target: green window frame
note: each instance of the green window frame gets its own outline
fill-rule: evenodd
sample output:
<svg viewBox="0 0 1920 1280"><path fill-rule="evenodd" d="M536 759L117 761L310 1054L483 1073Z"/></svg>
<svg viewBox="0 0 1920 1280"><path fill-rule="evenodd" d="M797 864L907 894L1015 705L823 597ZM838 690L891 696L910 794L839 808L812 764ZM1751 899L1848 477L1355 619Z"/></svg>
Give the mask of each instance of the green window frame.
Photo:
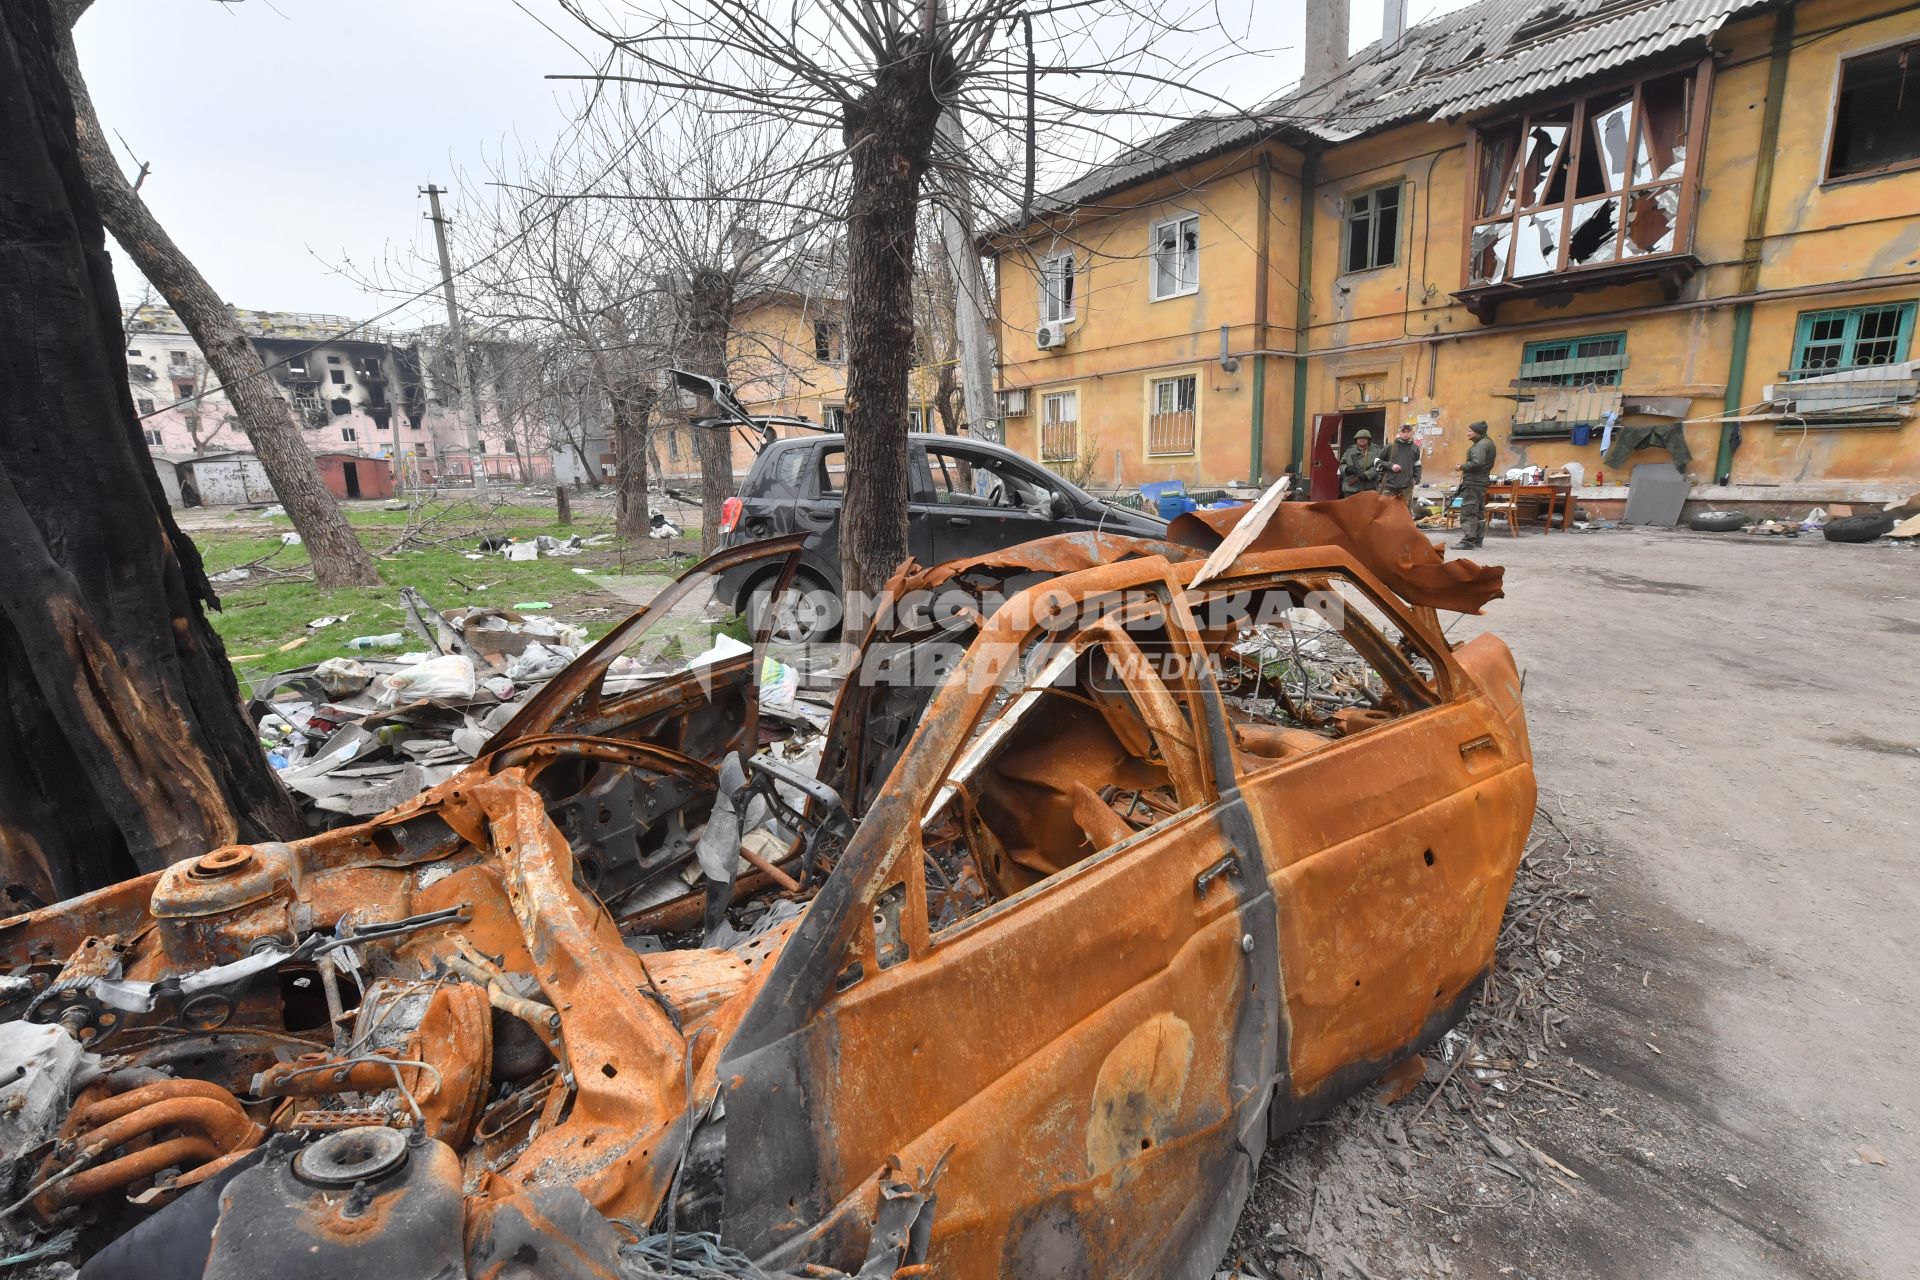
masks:
<svg viewBox="0 0 1920 1280"><path fill-rule="evenodd" d="M1791 366L1784 375L1792 381L1848 369L1901 363L1908 359L1917 303L1906 301L1804 312L1798 315Z"/></svg>
<svg viewBox="0 0 1920 1280"><path fill-rule="evenodd" d="M1627 333L1622 332L1529 342L1524 347L1520 375L1522 385L1575 387L1580 386L1617 386L1621 384L1627 363L1626 349Z"/></svg>
<svg viewBox="0 0 1920 1280"><path fill-rule="evenodd" d="M1527 342L1523 349L1518 386L1585 389L1595 392L1591 414L1582 414L1578 421L1546 420L1526 423L1516 418L1511 431L1515 437L1564 437L1579 423L1597 427L1604 418L1603 405L1611 406L1615 398L1605 391L1621 387L1628 364L1626 331Z"/></svg>

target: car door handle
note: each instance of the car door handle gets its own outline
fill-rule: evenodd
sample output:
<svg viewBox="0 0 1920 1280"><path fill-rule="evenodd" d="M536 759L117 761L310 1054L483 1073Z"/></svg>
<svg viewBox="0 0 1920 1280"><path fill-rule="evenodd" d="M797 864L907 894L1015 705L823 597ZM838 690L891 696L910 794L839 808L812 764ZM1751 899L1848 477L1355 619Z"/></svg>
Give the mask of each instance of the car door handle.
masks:
<svg viewBox="0 0 1920 1280"><path fill-rule="evenodd" d="M948 518L947 522L949 526L959 528L970 528L973 522L970 518L954 516Z"/></svg>

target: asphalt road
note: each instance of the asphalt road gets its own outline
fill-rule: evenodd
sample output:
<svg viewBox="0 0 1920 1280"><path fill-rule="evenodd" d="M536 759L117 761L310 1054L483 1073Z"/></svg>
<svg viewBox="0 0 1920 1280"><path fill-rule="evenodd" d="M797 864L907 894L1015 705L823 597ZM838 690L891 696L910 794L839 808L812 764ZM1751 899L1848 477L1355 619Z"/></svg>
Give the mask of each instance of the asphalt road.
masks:
<svg viewBox="0 0 1920 1280"><path fill-rule="evenodd" d="M1889 1277L1920 1276L1920 672L1920 550L1680 531L1491 536L1479 558L1508 566L1507 597L1454 627L1456 639L1483 625L1507 638L1526 674L1525 689L1542 793L1585 828L1604 832L1611 868L1597 889L1593 1009L1572 1050L1640 1098L1653 1119L1627 1120L1632 1135L1589 1160L1585 1202L1544 1228L1561 1238L1562 1275Z"/></svg>

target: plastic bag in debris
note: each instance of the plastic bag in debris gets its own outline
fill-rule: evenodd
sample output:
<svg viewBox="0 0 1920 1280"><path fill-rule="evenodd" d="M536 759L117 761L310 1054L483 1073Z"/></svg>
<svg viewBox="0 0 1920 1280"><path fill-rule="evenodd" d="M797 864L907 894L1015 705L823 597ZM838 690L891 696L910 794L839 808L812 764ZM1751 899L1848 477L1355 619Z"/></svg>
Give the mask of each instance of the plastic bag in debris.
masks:
<svg viewBox="0 0 1920 1280"><path fill-rule="evenodd" d="M1829 515L1826 509L1822 507L1815 507L1809 513L1799 524L1801 530L1809 532L1820 531L1829 521Z"/></svg>
<svg viewBox="0 0 1920 1280"><path fill-rule="evenodd" d="M451 700L469 700L476 693L476 674L472 661L463 655L451 654L431 657L382 678L380 700L385 705L420 699Z"/></svg>
<svg viewBox="0 0 1920 1280"><path fill-rule="evenodd" d="M507 676L511 681L524 682L547 679L564 669L576 657L576 650L569 646L545 644L537 641L529 644L525 650L511 659L507 668Z"/></svg>
<svg viewBox="0 0 1920 1280"><path fill-rule="evenodd" d="M283 505L276 504L265 508L259 513L262 518L269 518L286 515L286 513Z"/></svg>
<svg viewBox="0 0 1920 1280"><path fill-rule="evenodd" d="M280 542L285 546L301 545L303 540L300 534L296 532L287 532L280 535Z"/></svg>
<svg viewBox="0 0 1920 1280"><path fill-rule="evenodd" d="M536 542L512 542L501 549L506 558L513 561L529 561L537 559L539 555L539 549Z"/></svg>
<svg viewBox="0 0 1920 1280"><path fill-rule="evenodd" d="M541 556L570 556L579 554L581 539L577 534L563 541L548 535L538 535L535 540Z"/></svg>
<svg viewBox="0 0 1920 1280"><path fill-rule="evenodd" d="M791 704L796 696L798 688L798 673L793 667L767 655L763 661L760 675L759 701L762 706L779 707Z"/></svg>
<svg viewBox="0 0 1920 1280"><path fill-rule="evenodd" d="M647 536L652 539L665 540L681 537L681 530L670 522L663 521L651 526Z"/></svg>
<svg viewBox="0 0 1920 1280"><path fill-rule="evenodd" d="M583 646L586 638L584 629L574 625L557 621L549 617L537 616L527 618L517 626L522 634L556 642L561 645L577 648Z"/></svg>
<svg viewBox="0 0 1920 1280"><path fill-rule="evenodd" d="M329 696L335 698L348 697L363 690L373 678L374 672L364 664L352 658L336 657L324 661L315 668L315 676Z"/></svg>
<svg viewBox="0 0 1920 1280"><path fill-rule="evenodd" d="M342 615L326 615L310 620L307 626L309 630L320 630L351 619L350 613Z"/></svg>

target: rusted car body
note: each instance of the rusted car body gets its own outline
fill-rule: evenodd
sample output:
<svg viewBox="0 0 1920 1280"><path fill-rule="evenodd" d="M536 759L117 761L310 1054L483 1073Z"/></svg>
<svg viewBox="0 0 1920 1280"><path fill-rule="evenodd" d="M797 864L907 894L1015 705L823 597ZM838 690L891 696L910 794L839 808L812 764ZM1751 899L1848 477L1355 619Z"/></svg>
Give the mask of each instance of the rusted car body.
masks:
<svg viewBox="0 0 1920 1280"><path fill-rule="evenodd" d="M987 563L900 574L839 698L814 780L777 763L781 729L757 707L760 650L616 691L613 664L689 591L686 578L552 682L464 773L376 820L291 844L236 847L0 924L10 1035L65 1073L43 1135L21 1135L9 1244L78 1223L89 1275L611 1276L634 1236L705 1231L776 1274L1204 1277L1220 1258L1266 1144L1413 1053L1452 1024L1486 972L1535 800L1530 753L1512 656L1490 635L1456 646L1368 568L1372 545L1252 550L1197 589L1195 547L1097 536L1034 543ZM694 573L723 573L744 555L793 557L789 541L724 551ZM715 830L744 853L702 879Z"/></svg>

